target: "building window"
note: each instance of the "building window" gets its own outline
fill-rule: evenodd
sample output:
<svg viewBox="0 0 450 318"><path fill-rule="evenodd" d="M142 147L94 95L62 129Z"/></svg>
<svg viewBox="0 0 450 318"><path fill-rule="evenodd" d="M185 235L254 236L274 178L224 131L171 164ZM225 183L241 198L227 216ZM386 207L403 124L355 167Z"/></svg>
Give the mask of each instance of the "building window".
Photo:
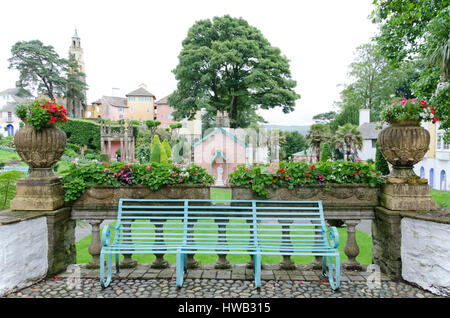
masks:
<svg viewBox="0 0 450 318"><path fill-rule="evenodd" d="M440 174L440 190L444 191L447 190L446 187L446 174L445 170L442 170Z"/></svg>
<svg viewBox="0 0 450 318"><path fill-rule="evenodd" d="M147 108L147 113L150 113L150 108Z"/></svg>
<svg viewBox="0 0 450 318"><path fill-rule="evenodd" d="M442 133L438 133L437 135L437 139L436 148L437 150L441 149L442 145Z"/></svg>
<svg viewBox="0 0 450 318"><path fill-rule="evenodd" d="M420 178L423 178L421 179L425 178L425 171L424 167L421 167L420 170Z"/></svg>
<svg viewBox="0 0 450 318"><path fill-rule="evenodd" d="M133 108L130 108L130 113L133 113L134 112Z"/></svg>
<svg viewBox="0 0 450 318"><path fill-rule="evenodd" d="M372 148L376 148L376 145L377 139L372 139Z"/></svg>
<svg viewBox="0 0 450 318"><path fill-rule="evenodd" d="M12 121L12 112L8 112L8 119L6 120L11 121Z"/></svg>
<svg viewBox="0 0 450 318"><path fill-rule="evenodd" d="M187 127L187 123L185 122L183 122L182 125L183 128L186 128Z"/></svg>

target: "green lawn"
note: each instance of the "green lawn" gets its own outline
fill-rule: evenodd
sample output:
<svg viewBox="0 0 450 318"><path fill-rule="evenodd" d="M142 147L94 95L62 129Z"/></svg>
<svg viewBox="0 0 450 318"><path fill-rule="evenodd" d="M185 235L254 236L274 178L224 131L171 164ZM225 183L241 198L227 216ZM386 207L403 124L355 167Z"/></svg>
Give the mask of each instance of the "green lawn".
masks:
<svg viewBox="0 0 450 318"><path fill-rule="evenodd" d="M445 209L450 210L450 192L447 191L431 190L431 195L433 199L437 204L440 207Z"/></svg>
<svg viewBox="0 0 450 318"><path fill-rule="evenodd" d="M5 163L9 160L21 160L20 156L15 152L6 151L4 150L0 150L0 162L4 162Z"/></svg>

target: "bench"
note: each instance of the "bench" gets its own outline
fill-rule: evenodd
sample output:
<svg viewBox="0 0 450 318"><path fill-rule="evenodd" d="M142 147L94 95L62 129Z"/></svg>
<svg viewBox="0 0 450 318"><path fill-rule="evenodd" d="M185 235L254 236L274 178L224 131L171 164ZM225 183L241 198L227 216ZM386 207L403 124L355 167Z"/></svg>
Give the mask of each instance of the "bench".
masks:
<svg viewBox="0 0 450 318"><path fill-rule="evenodd" d="M100 255L100 283L103 289L110 284L112 276L112 256L115 256L116 275L119 271L119 254L176 254L176 285L181 288L187 268L187 254L244 254L253 256L255 288L261 288L261 255L309 255L322 257L322 275L328 277L330 285L335 291L340 285L339 237L336 227L326 228L321 201L280 201L258 200L219 200L173 199L168 200L120 199L116 226L107 225L102 232L102 247ZM107 276L105 281L105 257L107 257Z"/></svg>

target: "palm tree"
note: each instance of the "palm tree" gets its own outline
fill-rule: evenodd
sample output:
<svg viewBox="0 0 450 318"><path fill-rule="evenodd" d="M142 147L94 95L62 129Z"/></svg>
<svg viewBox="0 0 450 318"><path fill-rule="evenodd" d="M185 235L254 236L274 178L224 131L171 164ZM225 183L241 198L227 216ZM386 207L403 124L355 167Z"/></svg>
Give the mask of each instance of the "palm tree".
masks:
<svg viewBox="0 0 450 318"><path fill-rule="evenodd" d="M449 20L450 8L446 8L448 9L443 10L443 15L437 17L430 22L427 27L428 31L426 58L430 64L438 66L440 68L443 81L448 82L450 70L450 43Z"/></svg>
<svg viewBox="0 0 450 318"><path fill-rule="evenodd" d="M350 154L356 154L358 150L362 150L363 139L361 133L356 125L348 123L339 127L333 137L333 143L336 148L342 151L345 151L346 156L346 160L349 161Z"/></svg>
<svg viewBox="0 0 450 318"><path fill-rule="evenodd" d="M331 131L328 125L324 124L313 124L305 137L307 142L312 150L315 150L317 161L320 161L321 153L321 149L322 143L323 143L329 140L331 136Z"/></svg>

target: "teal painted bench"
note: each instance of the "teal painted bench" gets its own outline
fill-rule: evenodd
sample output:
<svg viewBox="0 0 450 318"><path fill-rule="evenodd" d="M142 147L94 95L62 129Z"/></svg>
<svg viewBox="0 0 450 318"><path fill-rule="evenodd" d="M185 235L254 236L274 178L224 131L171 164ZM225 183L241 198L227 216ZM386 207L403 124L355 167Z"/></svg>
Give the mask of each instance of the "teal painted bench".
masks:
<svg viewBox="0 0 450 318"><path fill-rule="evenodd" d="M339 237L336 227L326 228L321 201L280 201L258 200L156 200L120 199L116 226L107 225L102 232L102 247L100 255L100 284L104 288L110 284L112 276L112 256L115 256L116 273L119 273L119 254L176 254L176 285L181 288L187 267L187 254L243 254L253 256L255 287L261 288L261 255L303 255L322 256L322 275L328 277L331 286L335 291L340 285L340 258L338 249ZM105 257L107 257L107 276L105 281Z"/></svg>

